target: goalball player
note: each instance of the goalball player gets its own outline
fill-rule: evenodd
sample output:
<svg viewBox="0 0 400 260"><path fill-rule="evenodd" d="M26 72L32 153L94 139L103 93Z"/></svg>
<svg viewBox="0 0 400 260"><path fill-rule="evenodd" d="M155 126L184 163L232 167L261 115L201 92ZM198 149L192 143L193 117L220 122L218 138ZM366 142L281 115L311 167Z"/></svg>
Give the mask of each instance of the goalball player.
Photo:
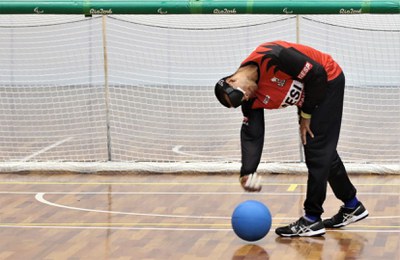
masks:
<svg viewBox="0 0 400 260"><path fill-rule="evenodd" d="M300 135L304 147L305 159L308 170L307 192L304 204L305 215L290 225L277 228L275 232L281 236L319 236L325 234L325 228L338 228L360 220L368 216L368 212L356 196L356 191L336 150L338 141L342 118L345 78L341 68L329 55L308 46L282 41L274 41L261 44L243 61L235 73L218 81L215 87L215 94L220 103L226 107L231 108L241 107L244 118L242 124L240 137L241 143L241 155L242 165L240 171L240 183L246 191L256 192L261 190L260 180L255 174L260 161L263 148L265 127L264 116L264 109L278 109L294 105L298 107ZM322 221L323 205L326 197L327 183L329 183L336 197L344 203L337 214L331 218Z"/></svg>

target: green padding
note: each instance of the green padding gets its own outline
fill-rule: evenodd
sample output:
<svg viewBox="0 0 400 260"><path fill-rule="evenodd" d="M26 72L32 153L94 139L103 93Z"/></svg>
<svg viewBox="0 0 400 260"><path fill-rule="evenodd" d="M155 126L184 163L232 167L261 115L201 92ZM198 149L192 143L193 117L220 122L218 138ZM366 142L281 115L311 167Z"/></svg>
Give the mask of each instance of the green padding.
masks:
<svg viewBox="0 0 400 260"><path fill-rule="evenodd" d="M88 0L82 1L51 0L35 1L15 1L0 1L0 14L83 14L87 15L104 14L344 14L377 13L396 14L400 13L400 0L393 1L375 0L368 1L324 0L292 1L266 0L250 0L246 1L234 0L178 0L164 1L142 0L92 1Z"/></svg>

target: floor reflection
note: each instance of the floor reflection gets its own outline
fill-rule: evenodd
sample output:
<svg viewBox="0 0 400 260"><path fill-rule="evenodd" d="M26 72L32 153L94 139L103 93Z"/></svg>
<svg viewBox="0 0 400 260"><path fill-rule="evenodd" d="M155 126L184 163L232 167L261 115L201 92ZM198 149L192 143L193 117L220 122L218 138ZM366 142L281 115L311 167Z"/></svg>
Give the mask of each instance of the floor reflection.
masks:
<svg viewBox="0 0 400 260"><path fill-rule="evenodd" d="M330 256L333 259L362 259L364 248L368 241L366 238L354 232L336 230L332 230L324 236L318 237L297 237L293 238L277 237L274 241L279 244L288 246L293 249L294 249L297 254L296 259L329 259Z"/></svg>
<svg viewBox="0 0 400 260"><path fill-rule="evenodd" d="M345 259L361 259L361 257L363 253L365 245L368 241L365 237L360 235L355 232L349 232L333 231L335 232L330 232L330 237L333 237L338 243L339 249L341 253Z"/></svg>
<svg viewBox="0 0 400 260"><path fill-rule="evenodd" d="M321 237L295 237L291 238L287 237L277 237L275 240L277 243L286 245L291 247L297 251L297 253L305 259L321 259L322 254L325 241L326 240L324 236L319 236Z"/></svg>
<svg viewBox="0 0 400 260"><path fill-rule="evenodd" d="M242 260L246 259L259 260L265 260L269 259L269 256L266 250L260 246L252 244L246 244L248 245L243 245L243 246L236 250L232 258L232 260Z"/></svg>

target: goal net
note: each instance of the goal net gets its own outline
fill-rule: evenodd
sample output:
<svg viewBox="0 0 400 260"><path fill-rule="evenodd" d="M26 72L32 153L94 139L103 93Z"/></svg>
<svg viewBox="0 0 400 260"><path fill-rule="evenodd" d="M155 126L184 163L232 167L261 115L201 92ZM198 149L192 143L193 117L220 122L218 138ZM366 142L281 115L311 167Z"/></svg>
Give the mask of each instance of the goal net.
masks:
<svg viewBox="0 0 400 260"><path fill-rule="evenodd" d="M400 165L400 15L368 15L359 15L136 15L115 15L86 17L79 15L0 15L0 171L59 170L87 172L100 171L205 172L238 172L240 167L240 149L239 136L242 117L240 109L233 110L222 107L214 97L214 85L218 79L233 72L244 58L260 43L279 39L308 45L332 55L345 71L346 87L343 121L338 151L350 172L399 173ZM281 172L305 171L295 108L266 111L266 136L260 171Z"/></svg>

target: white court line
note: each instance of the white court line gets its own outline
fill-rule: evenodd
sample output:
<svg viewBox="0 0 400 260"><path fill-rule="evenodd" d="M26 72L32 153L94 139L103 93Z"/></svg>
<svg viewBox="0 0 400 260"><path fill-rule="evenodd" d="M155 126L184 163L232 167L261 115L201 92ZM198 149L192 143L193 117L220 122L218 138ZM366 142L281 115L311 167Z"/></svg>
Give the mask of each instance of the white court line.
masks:
<svg viewBox="0 0 400 260"><path fill-rule="evenodd" d="M73 207L55 203L49 201L44 198L44 194L51 194L49 192L45 192L35 194L35 199L44 204L51 206L69 209L82 211L93 212L113 214L132 215L141 216L160 217L173 218L180 218L203 219L231 219L231 217L217 216L201 216L183 215L161 214L136 213L132 212L111 211L105 210L99 210L83 208ZM368 217L368 219L383 219L388 218L386 219L400 218L400 216L378 216L374 217ZM298 218L290 217L273 217L273 219L280 220L292 220ZM51 193L52 195L56 193Z"/></svg>
<svg viewBox="0 0 400 260"><path fill-rule="evenodd" d="M156 230L163 231L232 231L232 229L222 228L218 229L212 228L209 229L205 228L173 228L141 227L120 227L98 226L94 227L86 226L50 226L52 225L46 226L42 225L38 226L30 225L1 225L0 223L0 228L44 228L49 229L47 228L54 229L98 229L105 230L103 229L110 230L153 230L158 231Z"/></svg>
<svg viewBox="0 0 400 260"><path fill-rule="evenodd" d="M236 192L85 192L81 191L73 192L53 192L49 191L44 193L49 194L69 195L68 194L74 195L78 194L87 195L148 195L240 195L253 197L264 196L296 196L305 195L305 193L286 192L282 193L274 192L260 192L256 193ZM393 193L371 192L357 192L358 195L384 196L400 196L400 193ZM37 192L31 191L0 191L0 194L4 194L8 195L15 194L25 195L41 193L42 192L36 191ZM333 193L327 193L328 196L333 196Z"/></svg>
<svg viewBox="0 0 400 260"><path fill-rule="evenodd" d="M172 148L172 151L177 154L182 155L190 156L194 157L196 156L197 158L197 155L192 154L180 151L180 149L184 146L180 145L176 145L176 146ZM199 155L199 157L210 157L208 156L203 156Z"/></svg>
<svg viewBox="0 0 400 260"><path fill-rule="evenodd" d="M44 148L28 156L27 156L20 160L20 162L25 162L31 159L32 158L36 157L36 156L41 154L49 150L66 142L72 139L74 137L69 137L55 143Z"/></svg>
<svg viewBox="0 0 400 260"><path fill-rule="evenodd" d="M94 227L84 226L50 226L52 225L47 226L39 225L41 226L21 225L0 225L0 228L31 228L62 229L89 229L112 230L140 230L163 231L195 231L212 232L219 231L230 232L234 231L230 228L222 228L218 229L212 228L174 228L140 227L112 227L106 226L102 227L98 226ZM400 230L359 230L341 229L339 230L326 230L327 233L333 232L337 232L344 233L342 232L351 233L400 233ZM275 229L270 229L270 233L274 232Z"/></svg>
<svg viewBox="0 0 400 260"><path fill-rule="evenodd" d="M44 199L44 197L45 193L37 193L35 197L35 199L42 203L52 206L69 209L83 211L113 214L134 215L141 216L164 217L173 218L184 218L205 219L230 219L230 217L212 216L202 216L180 215L158 214L148 214L142 213L126 212L114 211L100 210L81 208L68 206L60 204L53 203Z"/></svg>
<svg viewBox="0 0 400 260"><path fill-rule="evenodd" d="M209 158L211 157L215 159L224 159L226 161L232 160L223 156L218 156L202 155L194 154L181 151L182 145L176 145L176 146L172 148L172 152L176 153L176 154L188 156L193 157L205 158Z"/></svg>

